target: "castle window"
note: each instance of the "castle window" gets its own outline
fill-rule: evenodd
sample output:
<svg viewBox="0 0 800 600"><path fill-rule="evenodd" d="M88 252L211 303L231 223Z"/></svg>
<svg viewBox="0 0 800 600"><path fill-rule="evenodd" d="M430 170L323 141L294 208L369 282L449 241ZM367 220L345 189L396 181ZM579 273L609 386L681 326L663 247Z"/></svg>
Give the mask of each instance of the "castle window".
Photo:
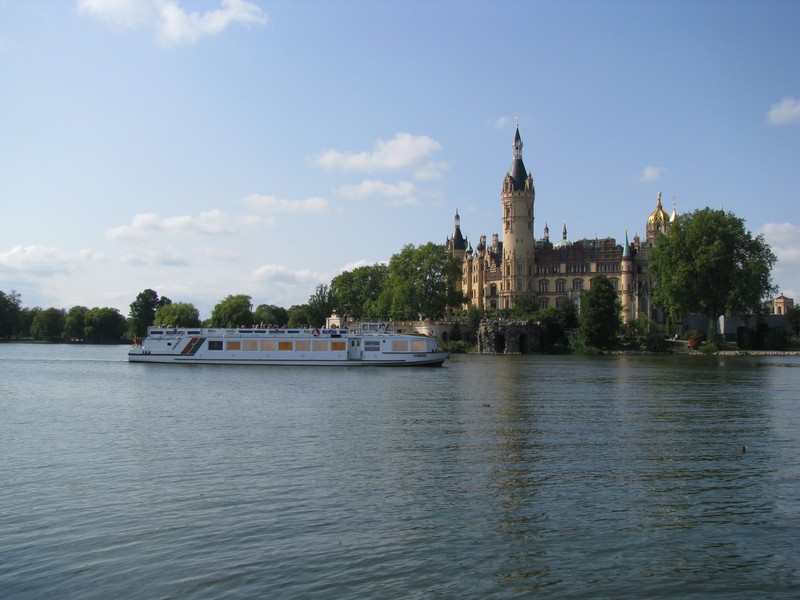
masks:
<svg viewBox="0 0 800 600"><path fill-rule="evenodd" d="M549 291L549 283L547 280L543 280L539 282L539 292L544 293L550 292Z"/></svg>
<svg viewBox="0 0 800 600"><path fill-rule="evenodd" d="M582 291L583 289L583 280L579 279L575 279L574 281L573 279L573 285L572 287L573 291Z"/></svg>
<svg viewBox="0 0 800 600"><path fill-rule="evenodd" d="M566 280L561 279L556 281L556 292L566 292Z"/></svg>
<svg viewBox="0 0 800 600"><path fill-rule="evenodd" d="M547 298L540 298L539 301L539 308L542 309L547 309L549 306L549 299Z"/></svg>
<svg viewBox="0 0 800 600"><path fill-rule="evenodd" d="M517 280L516 287L516 291L522 291L522 283L518 281Z"/></svg>
<svg viewBox="0 0 800 600"><path fill-rule="evenodd" d="M523 267L520 265L516 267L516 272L517 276L522 276L523 272Z"/></svg>
<svg viewBox="0 0 800 600"><path fill-rule="evenodd" d="M619 280L615 278L608 279L611 283L615 291L619 291Z"/></svg>

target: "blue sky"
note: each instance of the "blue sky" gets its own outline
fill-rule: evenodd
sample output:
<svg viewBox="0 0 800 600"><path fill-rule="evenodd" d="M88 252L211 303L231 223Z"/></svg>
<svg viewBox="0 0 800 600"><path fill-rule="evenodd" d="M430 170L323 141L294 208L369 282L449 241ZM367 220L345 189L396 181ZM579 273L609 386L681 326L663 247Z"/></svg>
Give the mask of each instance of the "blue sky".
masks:
<svg viewBox="0 0 800 600"><path fill-rule="evenodd" d="M667 211L675 201L679 212L720 206L744 218L750 231L764 234L780 260L773 277L785 294L800 299L800 1L456 1L81 0L66 2L0 0L0 290L20 292L25 307L113 306L126 315L135 296L145 288L198 307L203 318L226 294L250 294L255 302L287 306L306 302L316 287L346 269L387 260L407 243L445 242L458 208L464 234L473 239L500 231L500 185L511 164L515 116L519 121L525 163L536 183L536 237L547 223L557 233L566 221L570 239L640 234L661 190Z"/></svg>

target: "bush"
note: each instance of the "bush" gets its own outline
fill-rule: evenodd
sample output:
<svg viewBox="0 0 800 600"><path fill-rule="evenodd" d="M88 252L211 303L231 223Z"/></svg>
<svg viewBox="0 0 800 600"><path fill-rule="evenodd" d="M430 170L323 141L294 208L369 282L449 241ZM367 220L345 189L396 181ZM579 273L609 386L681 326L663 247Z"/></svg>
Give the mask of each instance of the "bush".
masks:
<svg viewBox="0 0 800 600"><path fill-rule="evenodd" d="M577 354L588 355L596 355L601 354L601 350L599 348L589 345L585 337L579 332L571 332L569 335L569 345L572 351Z"/></svg>
<svg viewBox="0 0 800 600"><path fill-rule="evenodd" d="M698 350L700 346L703 341L703 335L697 332L692 332L687 339L687 348L694 350Z"/></svg>
<svg viewBox="0 0 800 600"><path fill-rule="evenodd" d="M460 340L455 340L440 344L441 349L455 354L468 353L472 352L475 347L468 342Z"/></svg>
<svg viewBox="0 0 800 600"><path fill-rule="evenodd" d="M653 352L663 352L667 350L667 342L662 333L653 333L645 338L643 345L645 350Z"/></svg>

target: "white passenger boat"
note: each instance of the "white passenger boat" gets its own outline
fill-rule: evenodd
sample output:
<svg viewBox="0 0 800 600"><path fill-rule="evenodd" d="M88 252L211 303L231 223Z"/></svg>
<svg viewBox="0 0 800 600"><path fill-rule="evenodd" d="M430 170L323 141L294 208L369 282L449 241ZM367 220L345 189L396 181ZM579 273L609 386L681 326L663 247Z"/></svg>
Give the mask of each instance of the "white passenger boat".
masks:
<svg viewBox="0 0 800 600"><path fill-rule="evenodd" d="M413 366L417 365L440 366L449 357L449 353L438 349L437 338L415 334L403 334L390 331L383 323L365 323L354 329L340 328L323 329L309 328L298 329L244 328L197 328L149 327L147 336L140 345L136 340L128 354L129 362L196 364L285 365L354 366Z"/></svg>

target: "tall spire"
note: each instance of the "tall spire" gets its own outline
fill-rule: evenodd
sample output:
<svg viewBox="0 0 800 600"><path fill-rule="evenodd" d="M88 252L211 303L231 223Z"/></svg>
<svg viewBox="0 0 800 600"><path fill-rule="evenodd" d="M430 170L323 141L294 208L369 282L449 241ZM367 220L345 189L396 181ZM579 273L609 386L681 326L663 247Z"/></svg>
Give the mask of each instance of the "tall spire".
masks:
<svg viewBox="0 0 800 600"><path fill-rule="evenodd" d="M513 148L514 146L514 159L522 159L522 149L523 145L519 131L518 125L517 124L515 138Z"/></svg>
<svg viewBox="0 0 800 600"><path fill-rule="evenodd" d="M518 126L517 125L513 147L514 149L512 165L508 175L511 177L514 190L525 190L526 182L528 175L522 157L522 150L523 144Z"/></svg>
<svg viewBox="0 0 800 600"><path fill-rule="evenodd" d="M451 242L453 250L466 250L467 245L461 231L460 226L460 217L457 209L454 218L454 229Z"/></svg>
<svg viewBox="0 0 800 600"><path fill-rule="evenodd" d="M626 227L625 232L625 243L622 254L622 258L625 259L629 259L631 258L631 254L629 241L628 236L628 230Z"/></svg>

